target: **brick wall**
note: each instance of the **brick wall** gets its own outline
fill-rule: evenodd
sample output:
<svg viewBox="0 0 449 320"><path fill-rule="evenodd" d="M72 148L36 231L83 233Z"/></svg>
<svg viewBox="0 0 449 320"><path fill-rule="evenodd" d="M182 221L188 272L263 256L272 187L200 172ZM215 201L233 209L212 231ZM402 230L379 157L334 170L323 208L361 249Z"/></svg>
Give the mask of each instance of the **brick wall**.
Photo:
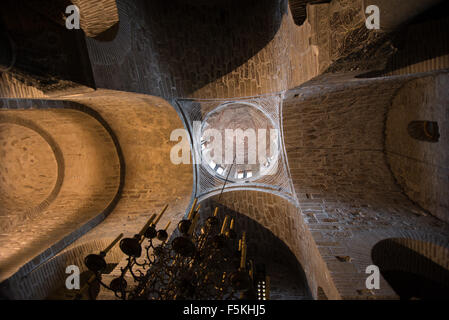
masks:
<svg viewBox="0 0 449 320"><path fill-rule="evenodd" d="M86 36L95 38L102 41L102 36L105 37L105 33L112 30L116 26L118 29L119 17L115 0L88 1L84 0L72 0L71 2L79 7L80 13L80 25ZM108 41L114 39L115 32L112 32L112 35L107 35L105 39Z"/></svg>
<svg viewBox="0 0 449 320"><path fill-rule="evenodd" d="M129 1L119 0L117 4L120 18L120 28L114 40L107 43L87 39L88 50L97 87L151 94L169 99L176 97L222 98L252 96L260 94L278 92L300 84L317 75L317 48L310 45L311 26L307 23L300 27L295 24L286 1L232 1L223 3L188 3L184 1L159 2Z"/></svg>
<svg viewBox="0 0 449 320"><path fill-rule="evenodd" d="M448 226L444 222L426 215L424 211L412 203L397 184L388 167L384 149L384 137L386 116L396 91L402 85L399 78L388 80L384 78L369 82L346 81L341 83L333 80L326 85L317 83L289 92L284 103L284 126L285 140L290 170L304 221L317 245L321 255L326 262L336 286L343 298L364 298L395 297L395 294L384 281L381 290L374 292L365 292L365 268L372 263L370 254L373 246L382 239L401 236L416 239L430 238L432 242L446 243Z"/></svg>
<svg viewBox="0 0 449 320"><path fill-rule="evenodd" d="M152 213L158 213L166 203L169 207L160 224L165 224L170 220L179 220L184 214L191 197L191 191L193 186L191 165L175 165L170 162L170 150L177 142L169 141L171 130L184 127L173 107L160 98L129 93L99 91L91 95L78 97L76 103L68 101L49 101L48 103L54 110L47 110L51 115L45 115L41 122L49 124L59 112L70 114L80 111L56 109L58 105L74 105L91 110L97 113L114 135L114 143L110 145L103 143L95 144L95 139L84 143L96 148L96 153L99 157L103 148L112 153L118 145L123 161L115 170L126 167L120 189L120 199L115 199L112 213L104 214L97 208L95 217L82 226L82 206L76 206L76 196L71 192L67 201L71 201L74 210L78 210L78 216L71 216L69 207L60 210L75 232L57 242L57 238L48 237L49 231L55 227L60 228L64 227L62 216L53 214L44 219L38 216L36 227L28 232L32 233L45 234L44 242L35 242L33 247L29 243L33 238L23 240L17 233L17 242L6 241L8 235L11 240L11 234L5 235L5 241L2 245L2 254L5 247L17 250L16 259L7 256L7 264L13 264L16 269L22 267L18 273L1 284L10 297L18 289L18 298L45 297L58 288L67 263L74 264L82 264L80 259L89 253L98 251L98 246L91 246L98 241L102 246L113 237L123 232L127 236L131 236L140 230ZM100 156L97 169L95 163L81 165L79 153L68 150L67 155L77 158L78 174L73 174L72 178L79 182L86 170L97 170L86 178L93 180L98 175L105 179L103 170L107 170L107 158ZM28 296L23 294L16 280L31 272L34 274L26 284L36 289L43 284L40 279L47 279L51 272L55 272L55 282L37 291L33 289ZM50 258L60 259L62 249L71 250L78 247L83 249L64 258L64 264L48 265ZM66 133L74 139L89 135L88 131L73 135L74 129L69 131L66 127L72 125L69 118L58 119L65 125L66 131L60 134L62 139ZM30 108L33 104L33 100L13 100L14 108ZM105 187L101 187L101 196L94 202L97 207L102 204L101 199L107 195ZM63 148L75 148L77 144L67 142ZM96 134L107 140L107 131ZM24 111L7 111L15 116ZM29 112L42 112L46 110L25 110ZM51 225L48 221L55 221L56 225ZM107 216L101 225L97 224ZM176 227L173 223L170 230ZM121 175L121 170L115 174Z"/></svg>
<svg viewBox="0 0 449 320"><path fill-rule="evenodd" d="M1 249L1 279L4 280L18 270L21 266L42 254L47 249L80 230L93 219L106 212L119 191L120 181L120 162L115 144L107 130L97 119L84 112L70 108L65 102L60 101L55 103L47 101L3 99L0 119L6 125L19 125L41 136L47 143L46 148L36 149L36 156L27 149L31 145L25 145L20 149L11 149L7 156L20 158L24 161L40 161L40 157L53 155L54 161L43 163L38 163L37 172L9 172L10 181L4 181L8 190L12 190L9 186L14 183L17 190L16 199L29 199L21 214L19 205L16 211L6 210L9 206L3 202L1 206L1 223L2 233L0 237ZM45 177L34 178L33 174L44 175L48 174L46 170L51 170L54 179L50 179L44 186ZM33 187L37 190L46 189L46 195L34 191L29 195L25 192ZM2 162L6 169L12 169L9 164ZM34 202L40 204L29 207Z"/></svg>
<svg viewBox="0 0 449 320"><path fill-rule="evenodd" d="M409 198L432 214L445 221L449 222L449 130L449 96L447 92L449 78L448 73L425 77L407 83L396 95L389 111L386 126L386 149L388 161L394 176ZM411 121L434 121L438 123L440 137L438 143L433 143L417 140L411 137L407 131L407 127Z"/></svg>
<svg viewBox="0 0 449 320"><path fill-rule="evenodd" d="M110 21L103 15L91 14L93 8L78 0L82 12L87 12L89 25L102 28L113 24L114 35L104 42L87 37L85 40L96 87L149 94L162 97L168 100L179 97L203 98L236 98L278 92L295 87L327 71L344 70L371 70L386 62L386 51L364 52L363 48L379 40L377 33L368 33L364 27L364 17L361 0L342 1L336 0L327 3L309 4L308 17L301 26L296 25L287 0L242 1L218 2L211 3L178 1L164 2L131 1L117 0L116 5L120 23L115 25L115 7L108 1L94 2L100 8L104 5L108 13L112 12ZM44 92L19 81L13 76L5 73L0 80L0 91L6 95L26 97L44 95ZM73 90L89 90L74 86ZM343 59L351 55L349 62Z"/></svg>
<svg viewBox="0 0 449 320"><path fill-rule="evenodd" d="M174 165L170 159L170 152L172 147L176 145L179 141L170 141L170 135L173 129L183 128L183 124L174 108L163 99L146 95L111 91L107 90L99 90L95 93L68 99L81 103L97 111L107 122L116 135L122 150L126 167L126 174L123 189L120 200L114 210L100 226L88 234L83 241L89 241L103 236L108 237L114 230L117 235L123 231L126 235L132 235L140 230L152 213L158 213L166 203L170 205L160 224L164 224L171 220L179 220L184 214L190 200L193 185L192 166L188 164Z"/></svg>
<svg viewBox="0 0 449 320"><path fill-rule="evenodd" d="M247 244L248 248L247 259L251 259L256 264L263 264L270 279L270 299L274 300L291 299L311 299L312 297L303 268L292 251L288 247L284 242L274 235L271 231L249 216L242 214L214 201L216 197L201 202L200 219L200 226L205 219L213 214L215 208L219 206L219 211L218 216L222 222L226 214L235 220L235 230L239 237L246 231ZM279 199L275 196L262 193L255 193L255 198L251 197L251 192L242 192L233 195L234 207L240 207L248 195L248 207L252 206L260 208L260 204L251 202L252 199L261 199L264 205L268 206L273 210L282 212L283 208L281 206L286 200ZM224 197L231 197L227 193Z"/></svg>
<svg viewBox="0 0 449 320"><path fill-rule="evenodd" d="M247 260L252 259L255 264L263 264L270 279L270 299L277 300L285 299L300 300L311 299L312 295L303 268L294 253L306 248L302 246L294 249L290 248L280 239L285 239L287 232L280 234L280 238L271 231L276 228L276 232L281 232L285 225L274 226L274 222L289 210L294 210L294 207L285 200L273 195L254 191L226 192L221 201L217 203L217 196L201 201L200 217L199 226L203 225L205 219L213 214L215 207L219 207L219 218L222 222L226 214L235 219L235 230L239 237L245 232L248 246ZM107 284L121 273L119 267L127 264L123 258L118 267L111 273L103 277ZM116 299L111 292L101 289L98 299L103 300ZM249 211L254 213L259 208L262 212L257 217ZM128 273L127 280L131 287L133 280ZM288 240L292 240L295 236L288 232ZM263 218L267 212L273 212L270 217ZM178 221L173 221L175 228ZM307 265L309 257L305 257ZM177 236L176 232L172 237ZM264 207L266 211L262 211Z"/></svg>

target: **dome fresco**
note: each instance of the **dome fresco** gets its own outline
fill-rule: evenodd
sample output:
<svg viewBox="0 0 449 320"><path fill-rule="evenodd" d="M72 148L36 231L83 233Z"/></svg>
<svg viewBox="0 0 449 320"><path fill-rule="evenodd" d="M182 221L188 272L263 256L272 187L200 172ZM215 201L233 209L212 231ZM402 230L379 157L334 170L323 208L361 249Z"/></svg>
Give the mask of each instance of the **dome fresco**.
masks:
<svg viewBox="0 0 449 320"><path fill-rule="evenodd" d="M224 106L220 106L215 110L208 114L202 124L201 147L203 166L214 171L214 174L232 180L254 180L261 176L270 174L271 169L277 164L279 153L279 135L270 119L259 109L255 106L249 104L235 103ZM214 147L218 143L221 147L216 148L218 152L221 148L221 155L215 154ZM220 134L212 137L214 133ZM220 142L214 140L221 138Z"/></svg>

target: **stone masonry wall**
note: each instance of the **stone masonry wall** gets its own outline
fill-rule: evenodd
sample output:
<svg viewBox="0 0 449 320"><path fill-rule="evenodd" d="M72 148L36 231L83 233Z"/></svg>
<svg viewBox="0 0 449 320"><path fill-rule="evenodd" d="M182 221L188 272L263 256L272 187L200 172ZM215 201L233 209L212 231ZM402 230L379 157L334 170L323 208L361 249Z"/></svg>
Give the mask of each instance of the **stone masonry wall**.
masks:
<svg viewBox="0 0 449 320"><path fill-rule="evenodd" d="M107 210L119 190L120 180L120 167L118 155L113 141L105 127L94 118L82 111L67 108L66 102L60 102L50 106L49 101L4 99L1 103L3 107L0 111L0 120L4 126L17 126L41 136L46 143L39 149L34 149L27 142L30 135L22 137L21 149L16 147L20 144L18 140L10 140L10 147L6 148L5 142L1 145L5 156L21 159L22 167L13 165L18 163L13 159L7 162L1 162L2 170L2 187L6 189L1 206L1 229L0 240L1 252L0 256L1 266L0 279L4 280L15 272L22 266L73 232L81 230L84 225ZM42 153L52 156L56 160L43 163L41 159ZM30 171L25 170L27 163L34 168ZM46 182L46 176L54 177Z"/></svg>
<svg viewBox="0 0 449 320"><path fill-rule="evenodd" d="M219 196L215 196L210 198L214 206L218 204L230 210L237 212L250 218L269 230L278 238L283 241L294 255L302 267L307 278L308 286L314 298L317 299L317 288L322 287L326 294L331 299L339 299L340 296L333 282L328 270L306 225L302 216L295 205L284 199L272 194L260 192L242 190L223 193L222 198L218 200ZM262 238L257 238L261 246L270 248L270 244L265 242ZM251 230L251 226L246 225L242 228ZM274 255L271 259L275 260L278 255Z"/></svg>
<svg viewBox="0 0 449 320"><path fill-rule="evenodd" d="M171 220L178 221L184 214L190 200L193 183L191 165L173 165L170 160L170 150L177 142L169 141L171 130L184 127L173 107L162 99L150 96L100 90L90 95L78 96L76 102L98 112L99 116L107 122L108 126L114 133L121 152L126 170L119 200L113 210L101 224L94 228L105 216L98 221L91 221L88 227L79 228L77 234L50 248L42 254L37 256L12 278L2 283L2 287L10 293L17 292L19 298L42 297L47 296L61 285L59 281L64 274L67 264L75 264L84 269L82 259L87 254L96 252L114 237L123 232L127 236L131 236L140 230L152 213L158 213L166 203L170 205L160 224L165 224ZM36 291L32 290L25 294L18 286L17 279L20 279L32 271L28 285L33 288L38 288L49 276L50 272L54 272L58 280ZM49 233L48 220L41 220L47 225L40 225L40 232ZM18 243L17 250L29 250L28 243ZM84 249L68 256L64 256L66 252L78 248ZM64 263L53 264L49 258L54 257L58 262L62 255ZM116 147L110 146L108 150L113 151ZM107 169L105 161L100 164ZM59 103L73 103L67 100ZM175 227L174 222L169 230ZM74 177L84 177L80 174ZM74 144L67 144L67 148ZM19 257L26 257L23 253ZM73 130L66 132L72 134ZM50 246L49 242L44 248ZM62 212L66 214L65 208ZM61 217L56 217L61 221Z"/></svg>
<svg viewBox="0 0 449 320"><path fill-rule="evenodd" d="M389 165L397 181L409 197L423 208L444 221L449 222L449 108L449 95L447 91L449 78L448 73L429 76L409 82L396 95L388 114L386 129L386 151ZM409 135L407 128L411 121L434 121L438 123L440 137L438 142L434 143L416 140Z"/></svg>
<svg viewBox="0 0 449 320"><path fill-rule="evenodd" d="M368 82L350 81L334 81L332 86L313 84L288 92L284 104L283 114L285 140L290 170L304 221L329 269L336 287L343 298L394 298L395 294L385 281L381 283L381 291L368 292L365 287L365 268L372 263L370 254L373 246L380 240L392 237L401 237L417 239L438 243L447 243L448 225L439 220L429 216L407 198L395 181L388 167L384 151L384 136L386 115L396 90L402 85L399 78L389 80L384 78Z"/></svg>

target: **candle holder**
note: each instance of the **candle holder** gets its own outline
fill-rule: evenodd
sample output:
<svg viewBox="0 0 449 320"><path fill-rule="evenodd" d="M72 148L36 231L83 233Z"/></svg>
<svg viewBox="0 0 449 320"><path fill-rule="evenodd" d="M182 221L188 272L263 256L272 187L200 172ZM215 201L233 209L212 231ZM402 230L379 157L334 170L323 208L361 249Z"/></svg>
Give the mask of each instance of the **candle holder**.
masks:
<svg viewBox="0 0 449 320"><path fill-rule="evenodd" d="M167 205L158 216L152 215L141 231L132 238L125 238L120 241L120 248L127 256L127 265L121 269L120 275L107 284L102 280L101 273L105 268L106 263L103 255L88 255L85 259L85 263L88 269L93 272L95 279L101 286L114 293L117 298L125 300L216 300L257 299L256 290L259 280L255 278L252 266L252 261L246 261L246 234L239 240L234 228L235 220L226 215L220 227L220 221L217 215L219 208L215 209L213 216L206 218L203 226L198 226L199 216L199 207L196 198L186 219L182 220L178 223L176 233L172 240L168 241L169 237L167 231L169 224L163 229L157 229L157 224L166 210ZM108 250L121 238L121 236L111 245ZM85 285L92 285L93 281Z"/></svg>

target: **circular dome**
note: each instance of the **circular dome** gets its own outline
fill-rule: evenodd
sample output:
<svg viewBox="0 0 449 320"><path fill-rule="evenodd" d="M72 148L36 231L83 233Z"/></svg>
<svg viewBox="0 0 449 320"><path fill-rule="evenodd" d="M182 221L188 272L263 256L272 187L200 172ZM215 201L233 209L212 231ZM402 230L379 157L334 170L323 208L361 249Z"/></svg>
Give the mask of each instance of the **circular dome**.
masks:
<svg viewBox="0 0 449 320"><path fill-rule="evenodd" d="M207 115L202 123L201 134L201 143L202 165L213 175L224 179L228 176L230 181L245 181L254 180L264 175L270 174L275 170L279 154L279 138L278 131L272 121L254 104L233 102L221 105Z"/></svg>
<svg viewBox="0 0 449 320"><path fill-rule="evenodd" d="M42 136L33 130L29 128L19 125L10 123L0 123L0 213L23 211L37 206L44 201L50 195L54 188L58 175L58 165L53 152L51 148Z"/></svg>

